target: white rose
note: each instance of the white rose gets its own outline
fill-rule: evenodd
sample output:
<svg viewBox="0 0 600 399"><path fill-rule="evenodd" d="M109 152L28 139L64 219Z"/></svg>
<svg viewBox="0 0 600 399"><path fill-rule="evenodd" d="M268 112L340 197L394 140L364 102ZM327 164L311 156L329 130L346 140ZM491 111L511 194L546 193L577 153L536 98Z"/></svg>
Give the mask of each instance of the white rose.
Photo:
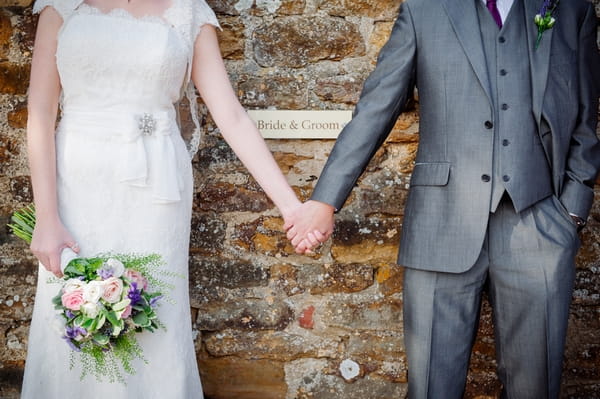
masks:
<svg viewBox="0 0 600 399"><path fill-rule="evenodd" d="M83 298L85 302L97 303L102 296L104 292L104 287L101 281L91 281L83 287Z"/></svg>
<svg viewBox="0 0 600 399"><path fill-rule="evenodd" d="M124 264L118 260L113 258L110 258L104 263L113 270L113 277L114 277L118 278L122 276L125 270Z"/></svg>
<svg viewBox="0 0 600 399"><path fill-rule="evenodd" d="M99 306L96 303L88 302L84 304L83 304L80 309L81 310L83 314L90 318L96 318L98 315L100 310Z"/></svg>
<svg viewBox="0 0 600 399"><path fill-rule="evenodd" d="M63 287L63 292L66 293L72 292L77 290L82 289L85 287L86 283L78 279L72 278L74 279L71 279L67 280Z"/></svg>

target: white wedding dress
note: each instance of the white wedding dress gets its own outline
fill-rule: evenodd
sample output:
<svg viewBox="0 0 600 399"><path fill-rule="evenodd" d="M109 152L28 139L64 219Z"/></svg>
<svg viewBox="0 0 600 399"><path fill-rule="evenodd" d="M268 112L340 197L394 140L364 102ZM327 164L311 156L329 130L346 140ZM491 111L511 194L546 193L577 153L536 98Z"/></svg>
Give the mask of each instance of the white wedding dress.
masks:
<svg viewBox="0 0 600 399"><path fill-rule="evenodd" d="M177 287L171 294L174 304L163 301L157 312L168 330L137 335L148 363L135 362L136 375L126 375L126 384L99 382L91 375L80 381L80 371L77 355L74 370L69 368L70 348L51 326L55 315L51 301L61 287L47 281L52 276L40 266L35 303L30 331L22 394L22 399L107 398L180 399L203 398L192 336L187 274L193 178L190 157L198 146L198 126L195 112L196 131L189 147L179 133L174 105L185 92L194 101L188 83L194 41L204 23L219 26L214 14L203 0L175 0L162 16L135 17L120 9L105 14L79 0L38 0L33 8L36 13L48 6L54 7L64 20L59 34L56 60L62 85L61 116L56 135L57 185L60 217L81 247L80 255L86 257L102 253L159 253L166 261L168 269L185 277L173 280Z"/></svg>

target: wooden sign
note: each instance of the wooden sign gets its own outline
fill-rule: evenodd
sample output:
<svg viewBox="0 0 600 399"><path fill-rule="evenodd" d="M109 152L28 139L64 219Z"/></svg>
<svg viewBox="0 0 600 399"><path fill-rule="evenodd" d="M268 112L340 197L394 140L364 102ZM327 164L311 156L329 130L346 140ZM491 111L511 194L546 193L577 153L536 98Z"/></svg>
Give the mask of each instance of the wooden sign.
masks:
<svg viewBox="0 0 600 399"><path fill-rule="evenodd" d="M267 139L336 139L343 128L352 118L352 111L336 110L251 110L247 112L255 122L263 137Z"/></svg>

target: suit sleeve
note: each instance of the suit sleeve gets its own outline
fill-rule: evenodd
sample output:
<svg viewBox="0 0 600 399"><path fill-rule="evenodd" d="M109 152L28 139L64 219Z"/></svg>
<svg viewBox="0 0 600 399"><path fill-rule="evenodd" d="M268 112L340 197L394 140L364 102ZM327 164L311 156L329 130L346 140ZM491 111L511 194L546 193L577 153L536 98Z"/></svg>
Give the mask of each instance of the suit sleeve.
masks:
<svg viewBox="0 0 600 399"><path fill-rule="evenodd" d="M415 77L416 53L416 36L410 11L406 1L400 7L399 15L394 25L390 38L381 51L375 69L366 80L358 103L354 111L352 120L343 130L334 146L313 193L311 199L327 203L338 209L342 207L356 182L365 169L369 161L388 136L398 117L413 94Z"/></svg>
<svg viewBox="0 0 600 399"><path fill-rule="evenodd" d="M600 166L600 146L596 132L598 112L598 98L600 94L600 54L596 43L597 33L597 20L592 6L590 5L580 30L578 60L579 86L579 114L575 129L572 135L566 165L566 174L560 199L569 212L585 219L588 217L594 196L593 188Z"/></svg>

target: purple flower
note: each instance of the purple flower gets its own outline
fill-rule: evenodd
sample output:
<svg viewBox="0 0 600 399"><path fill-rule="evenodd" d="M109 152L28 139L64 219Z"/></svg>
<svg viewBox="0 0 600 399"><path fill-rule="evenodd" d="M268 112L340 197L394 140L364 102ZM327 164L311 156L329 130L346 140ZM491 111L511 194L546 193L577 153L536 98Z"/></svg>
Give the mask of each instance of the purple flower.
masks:
<svg viewBox="0 0 600 399"><path fill-rule="evenodd" d="M76 326L74 327L67 326L66 329L66 337L64 338L74 339L81 335L82 336L88 335L87 334L87 330L81 327Z"/></svg>
<svg viewBox="0 0 600 399"><path fill-rule="evenodd" d="M66 337L62 337L69 346L73 351L80 352L81 350L78 346L74 344L70 338L65 336Z"/></svg>
<svg viewBox="0 0 600 399"><path fill-rule="evenodd" d="M106 265L97 270L96 274L102 278L102 280L106 280L111 277L113 276L113 272L112 268L108 268Z"/></svg>
<svg viewBox="0 0 600 399"><path fill-rule="evenodd" d="M70 311L71 310L66 309L65 314L66 315L68 319L72 319L75 318L75 314Z"/></svg>
<svg viewBox="0 0 600 399"><path fill-rule="evenodd" d="M558 2L558 0L544 0L540 9L540 10L539 14L543 17L544 17L549 10L551 14L552 13L556 7Z"/></svg>
<svg viewBox="0 0 600 399"><path fill-rule="evenodd" d="M141 294L141 290L137 290L137 283L133 282L132 282L129 290L128 297L131 301L130 306L134 306L139 303L142 297Z"/></svg>
<svg viewBox="0 0 600 399"><path fill-rule="evenodd" d="M151 298L150 303L149 303L151 307L155 307L158 301L163 298L163 295L158 295L158 296Z"/></svg>

